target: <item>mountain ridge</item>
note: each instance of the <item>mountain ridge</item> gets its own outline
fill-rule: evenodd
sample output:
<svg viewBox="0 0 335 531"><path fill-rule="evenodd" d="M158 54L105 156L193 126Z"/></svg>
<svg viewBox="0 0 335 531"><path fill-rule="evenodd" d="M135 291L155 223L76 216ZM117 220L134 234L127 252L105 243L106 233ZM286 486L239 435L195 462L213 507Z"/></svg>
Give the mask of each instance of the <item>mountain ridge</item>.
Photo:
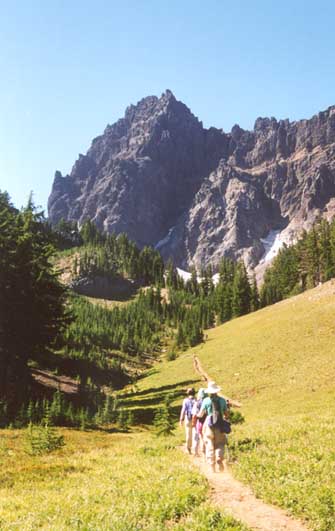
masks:
<svg viewBox="0 0 335 531"><path fill-rule="evenodd" d="M250 269L259 264L266 251L263 240L276 230L281 244L295 241L301 231L309 228L319 216L331 218L335 213L335 105L311 118L293 122L271 118L257 118L252 132L235 125L229 134L214 127L206 129L185 104L177 100L169 89L161 97L149 96L128 107L123 118L105 128L104 133L94 139L85 156L80 154L70 174L64 177L57 171L48 204L50 222L56 223L62 218L82 223L86 219L92 219L100 229L117 233L124 232L140 246L149 245L158 248L165 259L171 257L178 266L187 269L193 265L199 268L210 263L215 267L223 255L238 259L243 258Z"/></svg>

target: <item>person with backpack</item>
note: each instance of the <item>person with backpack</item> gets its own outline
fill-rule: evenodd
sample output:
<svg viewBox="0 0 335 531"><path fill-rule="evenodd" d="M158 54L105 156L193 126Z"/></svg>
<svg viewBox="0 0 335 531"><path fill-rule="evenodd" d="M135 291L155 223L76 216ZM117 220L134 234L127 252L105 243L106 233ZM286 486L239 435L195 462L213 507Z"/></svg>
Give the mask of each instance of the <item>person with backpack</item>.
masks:
<svg viewBox="0 0 335 531"><path fill-rule="evenodd" d="M180 425L184 424L185 428L186 446L188 453L191 454L192 452L192 435L193 431L192 414L193 407L195 403L195 392L194 388L188 388L187 391L187 397L183 401L182 407L180 415Z"/></svg>
<svg viewBox="0 0 335 531"><path fill-rule="evenodd" d="M204 428L204 438L206 446L206 456L213 472L215 472L215 466L217 463L219 471L223 471L224 467L223 462L225 443L226 445L226 433L230 433L230 425L227 420L229 417L229 412L226 400L218 395L220 388L214 381L208 383L208 387L206 390L208 397L203 400L200 411L198 415L199 420L205 417Z"/></svg>
<svg viewBox="0 0 335 531"><path fill-rule="evenodd" d="M192 412L192 419L194 430L193 436L194 446L193 444L194 449L194 453L196 457L200 457L199 450L205 457L205 445L203 435L203 425L205 420L205 416L200 419L198 417L199 411L200 413L202 403L206 396L205 388L200 388L197 394L197 398L194 404Z"/></svg>

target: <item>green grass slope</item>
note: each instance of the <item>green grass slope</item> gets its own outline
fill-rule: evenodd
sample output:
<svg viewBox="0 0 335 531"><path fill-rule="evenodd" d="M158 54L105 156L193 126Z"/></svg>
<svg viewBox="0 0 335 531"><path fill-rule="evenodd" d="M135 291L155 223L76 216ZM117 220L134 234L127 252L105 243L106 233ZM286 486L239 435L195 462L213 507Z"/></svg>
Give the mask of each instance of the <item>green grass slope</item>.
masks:
<svg viewBox="0 0 335 531"><path fill-rule="evenodd" d="M158 439L150 433L128 433L84 432L62 429L66 443L65 447L49 455L37 456L26 455L23 431L5 430L1 431L0 458L0 530L5 531L138 531L163 531L167 529L177 531L248 531L244 527L212 506L208 501L208 486L191 464L187 456L175 448L176 439Z"/></svg>
<svg viewBox="0 0 335 531"><path fill-rule="evenodd" d="M155 408L156 402L172 391L176 399L175 406L179 406L183 390L192 382L200 386L199 378L192 365L192 353L197 354L207 373L221 385L224 394L242 402L242 412L246 419L244 425L235 428L230 440L231 452L235 458L234 471L235 475L252 486L257 495L270 502L278 504L297 516L303 517L313 530L330 531L335 529L335 304L335 281L330 282L295 297L208 331L208 339L204 344L182 354L176 361L163 363L146 378L139 382L137 393L128 397L129 405L135 408Z"/></svg>

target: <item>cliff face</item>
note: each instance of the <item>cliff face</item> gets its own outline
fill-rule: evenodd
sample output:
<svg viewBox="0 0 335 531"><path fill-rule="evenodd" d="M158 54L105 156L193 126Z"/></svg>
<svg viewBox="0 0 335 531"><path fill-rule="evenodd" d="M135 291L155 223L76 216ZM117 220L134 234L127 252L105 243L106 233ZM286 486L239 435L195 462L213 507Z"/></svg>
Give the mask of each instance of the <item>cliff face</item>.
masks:
<svg viewBox="0 0 335 531"><path fill-rule="evenodd" d="M49 202L49 218L53 224L61 218L77 220L81 223L90 217L101 229L115 233L125 232L141 246L147 244L154 245L165 236L168 230L189 207L204 178L216 167L222 154L226 151L227 137L217 130L206 131L185 105L175 99L171 92L167 91L160 99L153 97L144 98L135 106L127 108L124 118L111 126L107 126L103 135L93 140L92 145L85 156L80 155L69 176L63 177L57 172Z"/></svg>
<svg viewBox="0 0 335 531"><path fill-rule="evenodd" d="M214 128L205 129L184 104L176 100L169 90L160 97L148 97L127 109L124 118L106 128L104 134L94 140L86 155L80 155L69 176L63 177L57 171L49 201L49 218L53 224L62 218L82 222L90 217L101 229L111 232L125 232L141 246L148 244L158 247L165 258L172 257L177 265L187 269L192 263L198 267L211 263L215 266L223 255L246 259L248 266L253 267L261 261L274 239L278 245L294 240L303 228L308 228L320 215L331 217L335 214L335 106L309 120L294 122L257 118L253 131L245 131L236 125L228 135Z"/></svg>

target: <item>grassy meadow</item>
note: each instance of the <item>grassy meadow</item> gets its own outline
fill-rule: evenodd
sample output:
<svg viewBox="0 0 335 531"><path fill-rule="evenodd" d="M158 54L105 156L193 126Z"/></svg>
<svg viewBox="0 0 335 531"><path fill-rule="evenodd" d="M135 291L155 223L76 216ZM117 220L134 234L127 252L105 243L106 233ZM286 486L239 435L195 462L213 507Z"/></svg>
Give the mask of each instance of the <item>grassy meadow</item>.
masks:
<svg viewBox="0 0 335 531"><path fill-rule="evenodd" d="M230 438L230 455L234 461L233 470L234 475L251 486L259 497L282 507L292 514L305 520L312 530L319 531L335 531L335 282L331 281L323 285L298 296L229 322L222 326L208 331L208 339L204 344L184 353L175 361L162 363L146 378L139 381L137 393L129 397L131 407L147 409L154 408L157 399L172 391L176 399L175 406L179 405L183 390L193 382L198 388L201 384L192 364L193 352L199 357L205 370L221 385L224 394L241 402L245 423L235 427Z"/></svg>
<svg viewBox="0 0 335 531"><path fill-rule="evenodd" d="M224 394L241 402L245 423L234 427L229 443L233 474L251 487L258 497L282 507L292 514L305 520L313 531L335 531L335 282L329 282L323 286L208 331L206 343L180 354L175 361L161 361L148 371L146 376L119 393L121 404L132 411L139 426L131 433L111 433L100 431L59 430L65 437L66 446L46 456L31 456L25 452L25 430L1 430L0 438L0 531L57 530L113 531L158 530L201 531L219 530L242 531L243 527L211 505L207 482L192 465L190 459L178 448L182 444L183 430L177 431L177 435L159 439L145 426L151 425L156 409L169 394L172 398L176 419L186 388L191 385L203 386L193 367L193 353L198 355L205 370L221 385Z"/></svg>
<svg viewBox="0 0 335 531"><path fill-rule="evenodd" d="M179 531L245 531L245 528L211 506L208 500L208 484L192 466L189 458L176 447L177 437L159 439L148 432L127 433L85 432L62 429L67 446L51 454L37 457L29 455L25 452L24 430L2 430L0 448L0 531L33 531L37 530L68 531L80 530L91 531L134 531L139 530L158 531L168 529Z"/></svg>

